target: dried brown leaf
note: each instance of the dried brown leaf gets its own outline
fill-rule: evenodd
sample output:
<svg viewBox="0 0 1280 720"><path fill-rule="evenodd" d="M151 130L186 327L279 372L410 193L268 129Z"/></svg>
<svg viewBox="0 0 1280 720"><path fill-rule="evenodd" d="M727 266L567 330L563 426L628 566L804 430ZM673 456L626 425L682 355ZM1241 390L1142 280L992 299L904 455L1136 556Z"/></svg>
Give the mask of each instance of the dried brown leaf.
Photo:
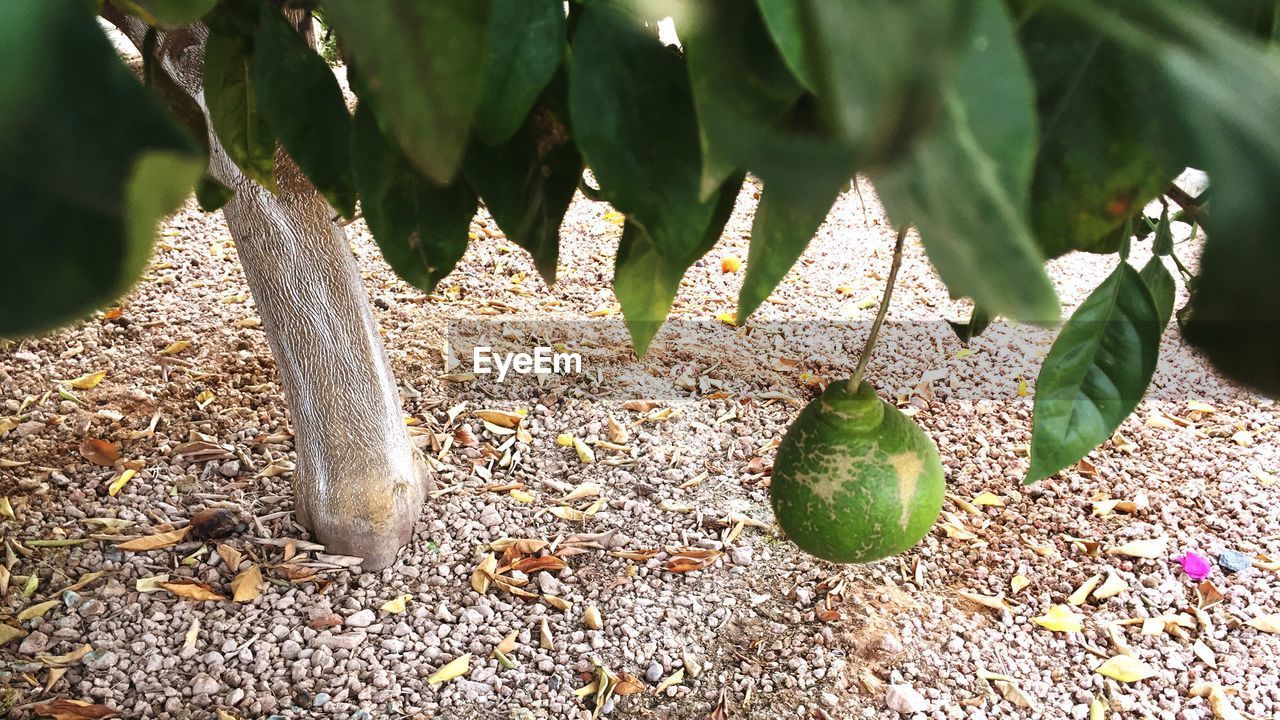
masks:
<svg viewBox="0 0 1280 720"><path fill-rule="evenodd" d="M183 598L198 601L219 601L226 600L225 597L213 591L209 585L194 580L177 580L170 582L162 583L163 587L173 594Z"/></svg>
<svg viewBox="0 0 1280 720"><path fill-rule="evenodd" d="M120 457L119 448L115 444L105 440L94 438L84 438L79 447L79 452L84 458L94 464L105 467L111 467Z"/></svg>
<svg viewBox="0 0 1280 720"><path fill-rule="evenodd" d="M47 703L37 704L32 708L36 716L56 720L100 720L119 717L118 712L104 705L96 704L85 701L58 698Z"/></svg>
<svg viewBox="0 0 1280 720"><path fill-rule="evenodd" d="M131 552L142 552L170 547L183 541L190 530L189 526L183 528L141 537L117 544L118 549Z"/></svg>
<svg viewBox="0 0 1280 720"><path fill-rule="evenodd" d="M254 564L236 576L230 584L234 602L248 602L258 598L265 584L259 564Z"/></svg>

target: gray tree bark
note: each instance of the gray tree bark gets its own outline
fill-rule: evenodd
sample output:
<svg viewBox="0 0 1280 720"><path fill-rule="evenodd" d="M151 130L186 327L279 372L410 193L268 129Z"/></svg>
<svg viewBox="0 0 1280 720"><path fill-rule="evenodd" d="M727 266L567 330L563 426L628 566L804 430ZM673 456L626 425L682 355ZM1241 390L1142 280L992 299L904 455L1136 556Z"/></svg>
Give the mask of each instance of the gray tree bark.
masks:
<svg viewBox="0 0 1280 720"><path fill-rule="evenodd" d="M429 484L425 463L408 437L395 381L344 229L333 222L336 214L281 148L276 155L277 194L248 179L227 155L209 125L210 174L234 192L222 210L265 329L289 409L297 458L294 480L296 517L330 552L362 557L366 570L387 567L410 538ZM208 31L199 25L162 33L155 46L162 69L206 111L202 89L203 47ZM102 14L141 48L146 27L107 4Z"/></svg>

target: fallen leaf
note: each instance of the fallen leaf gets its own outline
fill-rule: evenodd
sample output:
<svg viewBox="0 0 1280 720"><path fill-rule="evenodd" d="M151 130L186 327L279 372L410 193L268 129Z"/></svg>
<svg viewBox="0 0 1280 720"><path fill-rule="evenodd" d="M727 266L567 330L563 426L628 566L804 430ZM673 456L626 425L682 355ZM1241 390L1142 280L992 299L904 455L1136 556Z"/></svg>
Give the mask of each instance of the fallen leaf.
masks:
<svg viewBox="0 0 1280 720"><path fill-rule="evenodd" d="M1083 616L1076 613L1067 605L1054 605L1048 609L1045 615L1033 618L1033 622L1054 632L1079 632L1082 628Z"/></svg>
<svg viewBox="0 0 1280 720"><path fill-rule="evenodd" d="M113 480L108 487L108 494L113 497L117 496L124 487L138 472L132 469L126 469Z"/></svg>
<svg viewBox="0 0 1280 720"><path fill-rule="evenodd" d="M1128 683L1136 682L1147 679L1157 674L1156 670L1146 663L1139 659L1128 655L1117 655L1107 660L1095 668L1095 672L1118 681Z"/></svg>
<svg viewBox="0 0 1280 720"><path fill-rule="evenodd" d="M106 375L108 371L99 371L86 374L71 380L61 381L65 384L73 388L82 390L91 389L99 385Z"/></svg>
<svg viewBox="0 0 1280 720"><path fill-rule="evenodd" d="M500 426L501 428L513 430L520 425L525 416L524 413L500 410L491 410L483 409L473 411L473 415L490 424Z"/></svg>
<svg viewBox="0 0 1280 720"><path fill-rule="evenodd" d="M988 491L983 491L974 497L971 501L973 505L982 506L1005 507L1006 503L1004 498Z"/></svg>
<svg viewBox="0 0 1280 720"><path fill-rule="evenodd" d="M138 579L135 583L135 590L142 593L150 593L164 591L163 584L170 581L170 577L167 573L156 576Z"/></svg>
<svg viewBox="0 0 1280 720"><path fill-rule="evenodd" d="M617 683L613 689L613 695L624 696L641 693L645 691L645 686L641 680L635 676L627 673L621 673Z"/></svg>
<svg viewBox="0 0 1280 720"><path fill-rule="evenodd" d="M489 553L484 556L473 572L471 576L470 582L472 589L481 594L487 593L490 583L496 574L497 566L497 559L493 554Z"/></svg>
<svg viewBox="0 0 1280 720"><path fill-rule="evenodd" d="M1024 575L1019 574L1011 578L1010 585L1012 594L1016 594L1028 586L1032 581Z"/></svg>
<svg viewBox="0 0 1280 720"><path fill-rule="evenodd" d="M1107 554L1114 555L1122 555L1132 557L1148 559L1156 559L1165 556L1167 552L1167 539L1162 538L1129 542L1120 546L1107 549Z"/></svg>
<svg viewBox="0 0 1280 720"><path fill-rule="evenodd" d="M162 356L170 356L178 354L189 347L191 343L187 340L179 340L171 343L158 353Z"/></svg>
<svg viewBox="0 0 1280 720"><path fill-rule="evenodd" d="M28 633L24 630L20 628L12 626L6 623L0 623L0 647L14 640L26 637Z"/></svg>
<svg viewBox="0 0 1280 720"><path fill-rule="evenodd" d="M1258 616L1244 623L1263 632L1274 634L1280 634L1280 613Z"/></svg>
<svg viewBox="0 0 1280 720"><path fill-rule="evenodd" d="M516 641L520 630L513 630L496 646L495 651L509 656L513 653L516 647Z"/></svg>
<svg viewBox="0 0 1280 720"><path fill-rule="evenodd" d="M203 410L215 399L214 393L210 390L207 389L196 395L195 402L198 409Z"/></svg>
<svg viewBox="0 0 1280 720"><path fill-rule="evenodd" d="M17 619L20 622L25 622L34 618L41 618L55 607L61 605L61 599L55 599L29 606L17 614Z"/></svg>
<svg viewBox="0 0 1280 720"><path fill-rule="evenodd" d="M994 684L996 688L1005 700L1007 700L1017 707L1034 710L1037 706L1031 698L1023 692L1017 684L1007 680L995 680Z"/></svg>
<svg viewBox="0 0 1280 720"><path fill-rule="evenodd" d="M141 552L169 547L177 544L185 538L190 529L190 526L183 528L141 537L117 544L118 549L131 552Z"/></svg>
<svg viewBox="0 0 1280 720"><path fill-rule="evenodd" d="M578 485L570 492L556 501L562 503L568 503L587 498L597 496L601 493L601 488L598 484L590 482L585 482Z"/></svg>
<svg viewBox="0 0 1280 720"><path fill-rule="evenodd" d="M959 590L959 594L966 599L988 608L1000 611L1012 611L1012 608L1004 598L1003 593L995 596L988 596Z"/></svg>
<svg viewBox="0 0 1280 720"><path fill-rule="evenodd" d="M582 511L566 506L550 508L548 512L563 520L574 522L582 522L586 520L588 516Z"/></svg>
<svg viewBox="0 0 1280 720"><path fill-rule="evenodd" d="M583 614L583 623L588 629L595 630L601 630L603 627L602 617L598 609L595 605L588 605Z"/></svg>
<svg viewBox="0 0 1280 720"><path fill-rule="evenodd" d="M591 464L595 462L595 455L593 450L585 443L580 439L575 436L571 442L581 462L585 464Z"/></svg>
<svg viewBox="0 0 1280 720"><path fill-rule="evenodd" d="M59 698L47 703L37 704L32 708L37 716L57 720L98 720L119 717L117 712L106 706L82 701Z"/></svg>
<svg viewBox="0 0 1280 720"><path fill-rule="evenodd" d="M684 679L684 670L682 666L661 681L655 689L655 694L660 694L669 687L683 683Z"/></svg>
<svg viewBox="0 0 1280 720"><path fill-rule="evenodd" d="M1206 580L1199 583L1196 588L1198 609L1203 610L1207 609L1216 605L1223 601L1225 595L1210 581Z"/></svg>
<svg viewBox="0 0 1280 720"><path fill-rule="evenodd" d="M1218 683L1202 682L1196 684L1191 687L1188 694L1192 697L1198 697L1207 698L1211 708L1217 720L1245 720L1245 716L1232 705L1229 696L1233 691L1229 690Z"/></svg>
<svg viewBox="0 0 1280 720"><path fill-rule="evenodd" d="M1200 640L1196 640L1192 646L1192 650L1193 654L1211 668L1217 668L1216 655L1213 650L1206 645Z"/></svg>
<svg viewBox="0 0 1280 720"><path fill-rule="evenodd" d="M170 582L161 583L164 588L173 594L183 598L198 601L219 601L226 600L225 597L215 592L206 584L190 580L178 580Z"/></svg>
<svg viewBox="0 0 1280 720"><path fill-rule="evenodd" d="M84 458L94 464L105 467L111 467L120 456L119 448L114 444L108 441L94 438L85 438L79 446L79 452Z"/></svg>
<svg viewBox="0 0 1280 720"><path fill-rule="evenodd" d="M641 412L648 412L658 407L660 403L654 400L640 399L623 402L624 409Z"/></svg>
<svg viewBox="0 0 1280 720"><path fill-rule="evenodd" d="M1109 573L1107 578L1100 587L1093 591L1093 597L1098 600L1104 600L1115 596L1129 588L1128 584L1115 573Z"/></svg>
<svg viewBox="0 0 1280 720"><path fill-rule="evenodd" d="M248 602L258 598L264 586L264 582L260 566L255 563L232 579L230 586L233 594L233 602Z"/></svg>
<svg viewBox="0 0 1280 720"><path fill-rule="evenodd" d="M242 553L238 550L226 544L219 543L216 549L218 554L221 558L223 563L230 571L235 572L238 570L239 566L243 559Z"/></svg>
<svg viewBox="0 0 1280 720"><path fill-rule="evenodd" d="M549 543L545 540L528 538L501 538L490 543L490 549L497 552L504 552L512 547L516 553L527 555L535 554L548 547Z"/></svg>
<svg viewBox="0 0 1280 720"><path fill-rule="evenodd" d="M382 611L395 614L399 614L405 612L407 608L407 603L415 597L411 594L403 594L386 602L380 608Z"/></svg>
<svg viewBox="0 0 1280 720"><path fill-rule="evenodd" d="M1084 604L1090 595L1102 580L1101 574L1095 574L1087 580L1069 596L1068 603L1073 606L1079 606Z"/></svg>
<svg viewBox="0 0 1280 720"><path fill-rule="evenodd" d="M531 575L537 572L544 571L558 571L566 569L567 565L562 559L553 555L549 555L538 557L528 557L522 558L511 564L511 569L516 570Z"/></svg>
<svg viewBox="0 0 1280 720"><path fill-rule="evenodd" d="M544 616L541 620L539 632L540 647L545 650L555 650L554 641L547 620Z"/></svg>
<svg viewBox="0 0 1280 720"><path fill-rule="evenodd" d="M452 680L465 674L469 669L469 665L472 655L468 653L457 658L451 661L432 674L428 679L428 685L434 685L444 683Z"/></svg>

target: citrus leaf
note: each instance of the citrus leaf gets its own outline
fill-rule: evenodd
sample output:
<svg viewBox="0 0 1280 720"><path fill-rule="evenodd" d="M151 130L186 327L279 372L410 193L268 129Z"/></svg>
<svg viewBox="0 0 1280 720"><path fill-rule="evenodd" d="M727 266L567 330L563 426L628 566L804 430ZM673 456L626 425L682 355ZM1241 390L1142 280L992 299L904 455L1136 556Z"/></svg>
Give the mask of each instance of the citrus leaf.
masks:
<svg viewBox="0 0 1280 720"><path fill-rule="evenodd" d="M983 306L975 305L967 322L947 321L961 342L966 344L986 330L992 319L990 314Z"/></svg>
<svg viewBox="0 0 1280 720"><path fill-rule="evenodd" d="M1046 257L1056 257L1072 250L1115 252L1124 238L1121 231L1126 221L1171 182L1187 163L1161 114L1152 110L1169 105L1158 74L1100 34L1055 13L1039 13L1023 23L1019 35L1038 90L1041 135L1032 188L1031 217L1036 240Z"/></svg>
<svg viewBox="0 0 1280 720"><path fill-rule="evenodd" d="M203 86L205 103L212 127L228 156L247 177L270 189L275 190L275 137L258 107L250 73L252 54L251 40L241 35L231 23L216 17L209 22L209 35L205 47Z"/></svg>
<svg viewBox="0 0 1280 720"><path fill-rule="evenodd" d="M452 182L466 148L475 109L484 86L490 3L471 0L435 0L425 3L406 0L371 4L361 0L327 0L324 5L327 16L352 54L405 154L416 168L440 186Z"/></svg>
<svg viewBox="0 0 1280 720"><path fill-rule="evenodd" d="M179 27L198 20L215 7L217 0L122 0L116 4L124 12L138 17L150 25L158 25L169 28Z"/></svg>
<svg viewBox="0 0 1280 720"><path fill-rule="evenodd" d="M1140 271L1139 275L1151 294L1156 310L1158 326L1162 332L1172 316L1176 293L1176 282L1160 255L1153 255Z"/></svg>
<svg viewBox="0 0 1280 720"><path fill-rule="evenodd" d="M814 71L811 66L806 47L799 0L757 0L757 5L775 46L795 78L809 91L817 87Z"/></svg>
<svg viewBox="0 0 1280 720"><path fill-rule="evenodd" d="M1154 372L1161 332L1156 308L1149 291L1138 274L1129 264L1123 262L1094 290L1063 327L1041 369L1036 385L1030 467L1025 481L1031 484L1077 462L1114 432L1140 401Z"/></svg>
<svg viewBox="0 0 1280 720"><path fill-rule="evenodd" d="M354 182L351 176L350 119L339 85L328 65L306 42L273 4L263 3L250 70L252 89L260 112L291 157L333 208L346 217L353 216L356 197Z"/></svg>
<svg viewBox="0 0 1280 720"><path fill-rule="evenodd" d="M46 330L73 320L118 297L131 287L149 258L156 222L177 207L191 190L203 167L195 145L123 63L85 4L16 0L6 3L0 30L0 51L8 78L40 78L39 82L17 81L0 83L0 197L4 198L6 226L1 246L8 265L4 283L0 283L0 336L13 337ZM57 132L50 132L51 118L58 118Z"/></svg>
<svg viewBox="0 0 1280 720"><path fill-rule="evenodd" d="M1082 630L1083 616L1076 613L1067 605L1053 605L1047 610L1045 615L1033 618L1034 623L1055 632L1078 632Z"/></svg>
<svg viewBox="0 0 1280 720"><path fill-rule="evenodd" d="M461 178L447 187L438 187L420 173L382 133L369 100L365 98L359 105L353 125L352 146L355 175L360 191L365 218L384 257L400 277L425 292L431 292L437 283L450 272L466 251L469 225L478 205L474 193Z"/></svg>
<svg viewBox="0 0 1280 720"><path fill-rule="evenodd" d="M1032 89L1002 1L981 0L971 42L943 93L941 125L914 145L902 160L873 177L891 219L899 226L916 225L931 261L954 297L969 296L992 313L1026 321L1057 322L1061 308L1025 219L1029 178L1037 138Z"/></svg>
<svg viewBox="0 0 1280 720"><path fill-rule="evenodd" d="M937 90L965 42L975 3L970 0L865 0L855 3L798 1L800 23L807 40L805 50L814 74L814 89L824 108L824 114L839 134L876 164L897 157L920 132L930 127L938 114L941 99Z"/></svg>
<svg viewBox="0 0 1280 720"><path fill-rule="evenodd" d="M738 174L706 201L700 200L701 157L689 81L680 55L660 42L624 10L610 3L593 3L583 8L574 36L573 66L570 75L570 110L575 140L600 184L602 197L628 216L615 264L615 290L638 354L643 354L668 312L685 270L715 243L731 210L742 179Z"/></svg>
<svg viewBox="0 0 1280 720"><path fill-rule="evenodd" d="M703 159L701 187L703 197L710 197L737 169L752 166L751 155L756 154L758 135L772 130L801 96L803 89L792 76L772 42L754 3L732 0L714 0L699 5L700 13L685 43L689 76L699 123L699 138Z"/></svg>
<svg viewBox="0 0 1280 720"><path fill-rule="evenodd" d="M565 12L562 0L493 0L489 29L488 57L483 80L483 89L474 121L477 138L489 145L498 145L508 140L526 121L526 115L559 67L565 43Z"/></svg>
<svg viewBox="0 0 1280 720"><path fill-rule="evenodd" d="M562 77L554 81L526 122L509 140L495 147L473 142L464 163L464 174L469 184L479 193L491 215L507 236L531 254L538 272L548 284L554 283L557 271L559 230L560 225L582 177L583 165L582 157L569 135L567 109L564 94L565 81Z"/></svg>

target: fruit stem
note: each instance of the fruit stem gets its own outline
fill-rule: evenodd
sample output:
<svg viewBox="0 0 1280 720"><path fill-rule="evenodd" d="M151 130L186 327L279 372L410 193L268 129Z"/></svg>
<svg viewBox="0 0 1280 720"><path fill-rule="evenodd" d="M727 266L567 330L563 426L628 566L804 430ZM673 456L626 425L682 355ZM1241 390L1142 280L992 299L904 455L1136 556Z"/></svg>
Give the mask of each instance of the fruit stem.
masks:
<svg viewBox="0 0 1280 720"><path fill-rule="evenodd" d="M851 395L857 391L875 345L881 328L885 319L902 259L903 249L909 226L905 226L898 231L894 249L890 269L882 299L865 345L859 357L858 363L853 374L847 382L847 390Z"/></svg>

